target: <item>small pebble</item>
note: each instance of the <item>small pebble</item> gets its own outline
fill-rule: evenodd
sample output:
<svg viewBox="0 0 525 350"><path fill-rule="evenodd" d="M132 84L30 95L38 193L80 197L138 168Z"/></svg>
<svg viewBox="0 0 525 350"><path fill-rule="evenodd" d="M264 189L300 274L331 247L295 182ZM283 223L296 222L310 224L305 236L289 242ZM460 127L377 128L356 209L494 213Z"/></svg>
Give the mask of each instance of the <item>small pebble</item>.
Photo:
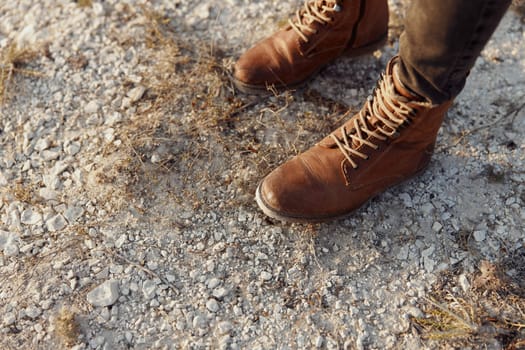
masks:
<svg viewBox="0 0 525 350"><path fill-rule="evenodd" d="M113 305L119 297L119 285L118 281L114 280L110 280L103 283L89 292L87 295L87 301L94 306L104 307Z"/></svg>
<svg viewBox="0 0 525 350"><path fill-rule="evenodd" d="M262 271L260 277L261 275L261 279L265 281L268 281L272 279L272 274L266 271Z"/></svg>
<svg viewBox="0 0 525 350"><path fill-rule="evenodd" d="M99 102L95 100L94 100L92 101L91 101L84 106L84 112L89 115L90 114L94 114L98 112L100 107Z"/></svg>
<svg viewBox="0 0 525 350"><path fill-rule="evenodd" d="M212 293L212 295L216 298L221 300L222 299L227 295L229 291L225 288L223 287L219 287L215 289L214 289Z"/></svg>
<svg viewBox="0 0 525 350"><path fill-rule="evenodd" d="M435 221L432 227L432 230L437 233L441 231L442 227L443 227L442 224L436 221L436 223Z"/></svg>
<svg viewBox="0 0 525 350"><path fill-rule="evenodd" d="M66 219L61 214L57 214L46 221L46 225L49 231L54 232L59 231L66 227L67 223Z"/></svg>
<svg viewBox="0 0 525 350"><path fill-rule="evenodd" d="M22 212L20 219L20 223L27 225L36 225L42 222L42 214L32 209L27 209Z"/></svg>
<svg viewBox="0 0 525 350"><path fill-rule="evenodd" d="M233 329L233 325L230 322L226 321L220 321L217 326L218 334L221 335L227 334Z"/></svg>
<svg viewBox="0 0 525 350"><path fill-rule="evenodd" d="M474 231L473 235L476 242L481 242L485 240L486 236L486 231L480 230L476 230L478 231Z"/></svg>
<svg viewBox="0 0 525 350"><path fill-rule="evenodd" d="M156 295L157 284L152 280L147 280L143 282L142 289L144 297L149 300L150 299L154 298Z"/></svg>
<svg viewBox="0 0 525 350"><path fill-rule="evenodd" d="M206 303L206 308L210 311L214 313L218 311L219 309L219 305L215 298L210 298Z"/></svg>
<svg viewBox="0 0 525 350"><path fill-rule="evenodd" d="M138 102L143 96L146 90L146 88L140 85L130 90L127 95L132 103Z"/></svg>

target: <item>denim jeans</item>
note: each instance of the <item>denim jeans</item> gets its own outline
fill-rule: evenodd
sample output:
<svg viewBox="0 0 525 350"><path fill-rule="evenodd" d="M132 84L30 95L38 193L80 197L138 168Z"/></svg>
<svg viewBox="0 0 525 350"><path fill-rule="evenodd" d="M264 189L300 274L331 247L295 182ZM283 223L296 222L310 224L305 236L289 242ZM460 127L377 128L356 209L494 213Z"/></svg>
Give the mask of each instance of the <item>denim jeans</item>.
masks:
<svg viewBox="0 0 525 350"><path fill-rule="evenodd" d="M400 80L411 90L436 104L440 104L457 96L463 88L468 74L480 53L499 23L510 4L512 0L413 0L407 14L405 21L405 29L400 38L399 56L400 56L399 72Z"/></svg>

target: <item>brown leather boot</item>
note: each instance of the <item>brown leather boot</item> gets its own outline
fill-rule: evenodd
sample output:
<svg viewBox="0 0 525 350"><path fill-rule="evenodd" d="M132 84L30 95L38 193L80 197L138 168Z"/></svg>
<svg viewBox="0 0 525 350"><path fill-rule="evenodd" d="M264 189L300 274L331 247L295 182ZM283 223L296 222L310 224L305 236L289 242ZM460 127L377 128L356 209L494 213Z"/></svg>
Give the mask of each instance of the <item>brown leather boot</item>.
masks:
<svg viewBox="0 0 525 350"><path fill-rule="evenodd" d="M295 18L289 20L288 25L260 42L243 54L235 65L233 81L238 89L247 93L260 93L267 92L269 87L282 88L293 88L305 82L324 65L343 54L355 56L371 52L383 45L387 38L388 22L388 8L386 0L306 0L303 9L297 11Z"/></svg>
<svg viewBox="0 0 525 350"><path fill-rule="evenodd" d="M423 170L429 163L439 128L452 101L438 105L434 105L416 96L403 87L397 78L395 70L397 58L396 56L389 63L372 96L364 105L360 112L309 150L293 158L270 173L257 188L256 195L257 203L268 216L285 221L304 222L324 221L344 216L363 205L366 201L390 187L410 178Z"/></svg>

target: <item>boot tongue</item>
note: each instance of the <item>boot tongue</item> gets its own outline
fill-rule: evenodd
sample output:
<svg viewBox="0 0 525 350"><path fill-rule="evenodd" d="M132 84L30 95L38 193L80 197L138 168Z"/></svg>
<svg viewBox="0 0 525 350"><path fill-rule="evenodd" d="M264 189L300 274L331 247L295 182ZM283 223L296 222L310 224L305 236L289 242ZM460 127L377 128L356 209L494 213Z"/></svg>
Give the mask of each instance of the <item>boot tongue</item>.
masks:
<svg viewBox="0 0 525 350"><path fill-rule="evenodd" d="M378 96L378 94L394 94L394 101L407 102L412 101L416 104L424 103L425 99L413 93L407 88L403 84L398 77L398 72L397 57L394 57L389 63L382 79L388 81L387 86L389 91L374 91L375 97L369 95L367 104L374 98L383 98L383 96ZM370 103L370 108L367 108L367 114L365 117L366 121L369 125L371 130L375 130L379 127L384 127L383 122L377 118L377 114L380 113L382 118L389 118L380 111L373 111L374 103ZM331 137L325 137L319 144L326 147L334 147L336 144ZM351 134L355 132L353 122L348 121L345 125L347 134ZM341 128L339 128L333 133L338 139L342 139ZM351 143L353 147L360 147L360 143L355 141Z"/></svg>

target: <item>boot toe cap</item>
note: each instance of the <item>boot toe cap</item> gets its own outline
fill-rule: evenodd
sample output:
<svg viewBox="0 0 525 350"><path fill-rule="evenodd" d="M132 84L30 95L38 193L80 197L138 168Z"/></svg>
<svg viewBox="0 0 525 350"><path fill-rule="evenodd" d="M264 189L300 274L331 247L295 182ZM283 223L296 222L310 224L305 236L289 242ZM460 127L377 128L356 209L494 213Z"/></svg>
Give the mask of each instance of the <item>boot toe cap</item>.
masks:
<svg viewBox="0 0 525 350"><path fill-rule="evenodd" d="M266 84L270 84L273 82L270 65L267 61L260 58L250 57L252 56L249 51L248 53L242 56L235 65L233 75L235 80L244 84L249 85L265 86Z"/></svg>

